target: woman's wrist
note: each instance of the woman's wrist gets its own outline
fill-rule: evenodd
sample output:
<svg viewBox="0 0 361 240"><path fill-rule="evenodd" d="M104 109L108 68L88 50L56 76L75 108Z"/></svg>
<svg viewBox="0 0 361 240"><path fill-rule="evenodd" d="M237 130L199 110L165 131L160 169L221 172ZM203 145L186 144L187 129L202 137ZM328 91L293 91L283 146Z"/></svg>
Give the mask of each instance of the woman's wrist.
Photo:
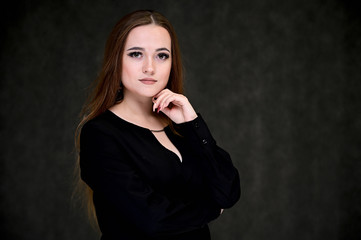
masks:
<svg viewBox="0 0 361 240"><path fill-rule="evenodd" d="M197 113L196 112L189 102L188 100L188 104L190 104L186 107L185 108L187 109L184 109L184 122L188 122L192 121L198 117Z"/></svg>

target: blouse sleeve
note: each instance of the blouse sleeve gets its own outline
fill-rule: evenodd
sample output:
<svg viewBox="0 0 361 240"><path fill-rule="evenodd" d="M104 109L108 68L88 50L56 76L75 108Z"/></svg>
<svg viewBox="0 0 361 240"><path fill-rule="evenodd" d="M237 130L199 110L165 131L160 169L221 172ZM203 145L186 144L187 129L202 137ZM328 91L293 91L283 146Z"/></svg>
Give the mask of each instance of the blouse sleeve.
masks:
<svg viewBox="0 0 361 240"><path fill-rule="evenodd" d="M228 153L219 147L217 145L201 115L199 113L197 118L191 121L179 124L177 126L181 135L188 138L194 151L200 155L199 159L202 167L208 180L209 186L214 199L220 207L225 209L233 206L239 199L241 194L240 181L238 171L234 166Z"/></svg>
<svg viewBox="0 0 361 240"><path fill-rule="evenodd" d="M137 172L136 168L130 163L125 150L115 139L114 135L107 129L99 124L91 124L88 122L82 129L80 140L80 157L81 177L92 189L95 193L99 194L111 204L114 206L116 212L123 216L144 232L152 236L180 233L199 228L219 216L220 212L220 208L215 202L183 202L179 200L169 199L155 191L141 177Z"/></svg>

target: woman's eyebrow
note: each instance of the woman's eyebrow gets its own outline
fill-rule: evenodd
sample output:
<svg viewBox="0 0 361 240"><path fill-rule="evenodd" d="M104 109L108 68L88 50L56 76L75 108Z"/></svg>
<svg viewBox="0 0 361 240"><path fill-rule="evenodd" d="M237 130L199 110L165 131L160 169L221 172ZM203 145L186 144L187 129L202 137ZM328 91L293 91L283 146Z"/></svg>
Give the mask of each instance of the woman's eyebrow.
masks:
<svg viewBox="0 0 361 240"><path fill-rule="evenodd" d="M126 50L129 51L138 50L141 51L145 51L145 49L140 47L133 47ZM170 54L170 50L169 50L166 48L159 48L155 50L157 51L155 52L164 51L168 51Z"/></svg>
<svg viewBox="0 0 361 240"><path fill-rule="evenodd" d="M135 50L139 50L143 51L146 49L139 47L133 47L126 50L128 51Z"/></svg>
<svg viewBox="0 0 361 240"><path fill-rule="evenodd" d="M159 51L168 51L170 54L170 50L169 50L166 48L160 48L156 49L157 53Z"/></svg>

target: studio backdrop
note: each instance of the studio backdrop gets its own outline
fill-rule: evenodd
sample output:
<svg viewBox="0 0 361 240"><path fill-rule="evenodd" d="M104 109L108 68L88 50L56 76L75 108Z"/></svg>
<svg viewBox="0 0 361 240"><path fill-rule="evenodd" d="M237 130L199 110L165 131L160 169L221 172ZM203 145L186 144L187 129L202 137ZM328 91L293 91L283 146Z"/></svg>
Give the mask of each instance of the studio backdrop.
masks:
<svg viewBox="0 0 361 240"><path fill-rule="evenodd" d="M71 198L73 187L73 172L76 156L74 149L74 133L79 120L79 114L91 83L99 74L105 42L113 26L123 15L137 9L155 9L168 17L175 27L180 42L185 71L185 94L207 122L218 144L229 152L241 175L242 195L240 201L210 225L213 240L359 239L361 226L360 208L361 194L360 133L361 21L357 1L320 0L270 1L259 0L245 1L230 0L130 1L39 1L9 1L10 6L2 8L1 65L1 134L0 193L1 239L33 240L38 239L54 240L75 239L94 240L100 238L88 222L86 215Z"/></svg>

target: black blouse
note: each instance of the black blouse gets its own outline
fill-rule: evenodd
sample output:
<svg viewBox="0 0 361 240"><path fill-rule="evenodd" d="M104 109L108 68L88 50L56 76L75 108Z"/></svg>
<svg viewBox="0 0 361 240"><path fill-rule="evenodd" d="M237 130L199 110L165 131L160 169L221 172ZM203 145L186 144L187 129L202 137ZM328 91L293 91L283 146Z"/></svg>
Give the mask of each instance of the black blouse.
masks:
<svg viewBox="0 0 361 240"><path fill-rule="evenodd" d="M103 240L118 239L169 239L205 240L210 239L207 223L217 218L220 214L221 209L229 208L237 202L240 196L240 184L238 172L232 163L229 154L217 146L200 114L195 120L180 124L175 124L176 134L168 126L164 130L168 137L182 155L182 160L174 153L163 146L157 139L150 130L125 121L109 110L85 124L82 129L80 139L80 157L81 177L90 186L94 193L93 198L99 225Z"/></svg>

